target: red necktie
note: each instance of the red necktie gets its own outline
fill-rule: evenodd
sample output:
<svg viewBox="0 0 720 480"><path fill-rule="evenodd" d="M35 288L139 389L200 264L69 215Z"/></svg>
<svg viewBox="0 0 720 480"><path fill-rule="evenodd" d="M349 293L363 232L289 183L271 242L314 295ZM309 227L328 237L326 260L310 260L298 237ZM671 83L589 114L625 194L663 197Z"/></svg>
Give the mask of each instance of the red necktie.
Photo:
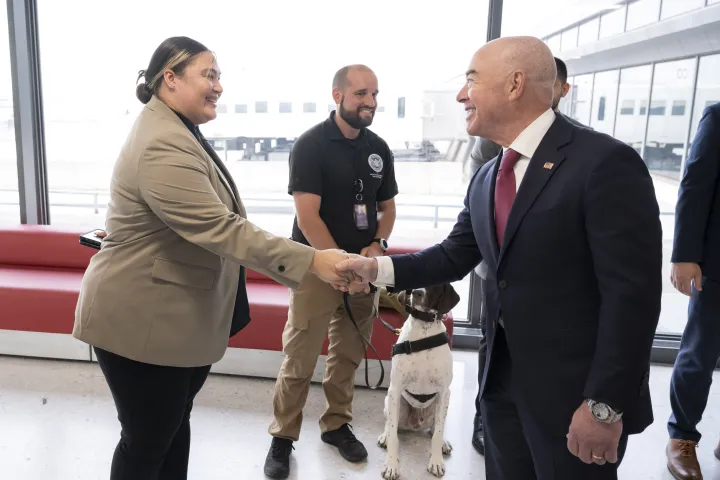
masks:
<svg viewBox="0 0 720 480"><path fill-rule="evenodd" d="M514 167L522 156L517 152L511 149L507 149L502 158L496 179L495 194L494 198L495 202L495 215L496 229L499 245L502 246L503 238L507 223L510 211L516 195L516 179L514 171Z"/></svg>

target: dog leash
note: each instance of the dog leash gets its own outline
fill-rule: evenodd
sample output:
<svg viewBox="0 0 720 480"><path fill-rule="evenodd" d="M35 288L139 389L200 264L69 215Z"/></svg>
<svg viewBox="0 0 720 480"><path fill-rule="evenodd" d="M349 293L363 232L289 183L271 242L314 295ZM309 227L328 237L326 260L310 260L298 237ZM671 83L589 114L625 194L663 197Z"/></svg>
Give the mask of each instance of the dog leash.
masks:
<svg viewBox="0 0 720 480"><path fill-rule="evenodd" d="M343 295L344 306L347 312L349 317L362 341L365 348L364 356L365 364L365 381L367 387L374 390L378 388L382 385L384 378L384 366L378 352L372 344L370 340L366 339L362 333L353 315L349 302L349 293L345 292ZM381 370L380 378L376 385L371 386L369 380L369 370L367 352L368 347L374 352L379 363ZM379 315L379 308L374 305L373 308L373 322L376 317L381 320L382 324L396 335L399 335L400 330L393 327ZM370 293L376 293L378 288L371 284L370 285Z"/></svg>

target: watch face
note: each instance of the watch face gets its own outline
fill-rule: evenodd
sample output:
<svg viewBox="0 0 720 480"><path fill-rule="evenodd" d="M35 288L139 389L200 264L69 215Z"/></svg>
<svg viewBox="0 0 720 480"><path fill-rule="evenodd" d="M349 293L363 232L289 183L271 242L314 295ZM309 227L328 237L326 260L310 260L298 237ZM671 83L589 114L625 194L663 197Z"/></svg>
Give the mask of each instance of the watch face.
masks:
<svg viewBox="0 0 720 480"><path fill-rule="evenodd" d="M594 416L600 420L607 420L611 415L610 408L606 405L601 403L593 404L592 411Z"/></svg>

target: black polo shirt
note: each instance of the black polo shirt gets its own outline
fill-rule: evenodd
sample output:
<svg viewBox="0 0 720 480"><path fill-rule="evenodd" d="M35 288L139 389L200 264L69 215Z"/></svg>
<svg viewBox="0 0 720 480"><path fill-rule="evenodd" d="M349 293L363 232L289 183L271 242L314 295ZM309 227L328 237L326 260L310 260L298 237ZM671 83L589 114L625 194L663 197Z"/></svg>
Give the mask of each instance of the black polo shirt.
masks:
<svg viewBox="0 0 720 480"><path fill-rule="evenodd" d="M320 217L324 222L339 248L351 253L358 253L376 238L377 226L377 203L393 199L398 192L394 169L394 157L387 143L373 132L363 127L356 139L346 139L336 124L333 111L327 120L313 127L301 135L294 144L289 158L290 174L288 193L305 192L321 196ZM366 205L368 218L368 230L359 230L355 223L354 206L359 203ZM298 226L297 216L293 225L292 239L303 244L310 245ZM358 203L356 183L359 178L363 182L362 201Z"/></svg>

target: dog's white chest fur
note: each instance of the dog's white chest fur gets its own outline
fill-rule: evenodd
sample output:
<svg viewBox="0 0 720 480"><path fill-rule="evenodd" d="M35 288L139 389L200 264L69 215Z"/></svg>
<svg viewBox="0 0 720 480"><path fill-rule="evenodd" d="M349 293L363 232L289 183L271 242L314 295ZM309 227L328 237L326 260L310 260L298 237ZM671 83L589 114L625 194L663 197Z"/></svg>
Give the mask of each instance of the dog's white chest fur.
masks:
<svg viewBox="0 0 720 480"><path fill-rule="evenodd" d="M452 356L448 343L438 347L409 354L395 355L392 359L392 370L389 389L385 401L385 413L386 421L385 430L378 440L378 444L388 450L385 464L382 475L385 480L395 480L399 478L398 431L407 431L430 430L432 435L431 454L428 470L437 477L443 476L445 472L443 455L449 454L452 449L450 443L444 440L444 425L449 403L450 387L452 380ZM416 319L411 316L405 323L397 342L414 341L445 333L446 329L442 321L428 322Z"/></svg>
<svg viewBox="0 0 720 480"><path fill-rule="evenodd" d="M452 379L452 355L448 344L435 348L406 355L398 355L392 358L392 374L391 383L396 383L405 402L401 404L398 428L402 430L423 430L434 427L435 405L441 393L449 389ZM427 323L410 317L406 322L398 339L398 344L407 341L411 342L447 332L443 322Z"/></svg>

